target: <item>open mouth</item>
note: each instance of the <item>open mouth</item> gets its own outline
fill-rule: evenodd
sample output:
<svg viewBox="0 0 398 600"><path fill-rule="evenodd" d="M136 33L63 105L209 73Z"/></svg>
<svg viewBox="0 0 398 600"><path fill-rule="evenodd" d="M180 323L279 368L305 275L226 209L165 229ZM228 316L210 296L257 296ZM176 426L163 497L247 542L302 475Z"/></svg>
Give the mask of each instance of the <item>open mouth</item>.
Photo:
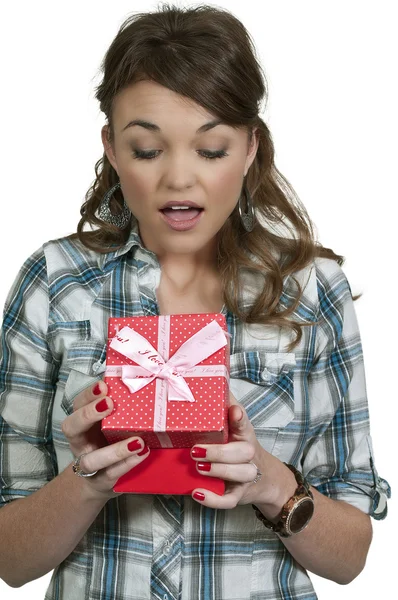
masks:
<svg viewBox="0 0 398 600"><path fill-rule="evenodd" d="M168 207L160 211L169 219L179 222L185 221L189 221L196 218L202 211L203 213L203 208L190 207L186 207L180 206L182 207Z"/></svg>

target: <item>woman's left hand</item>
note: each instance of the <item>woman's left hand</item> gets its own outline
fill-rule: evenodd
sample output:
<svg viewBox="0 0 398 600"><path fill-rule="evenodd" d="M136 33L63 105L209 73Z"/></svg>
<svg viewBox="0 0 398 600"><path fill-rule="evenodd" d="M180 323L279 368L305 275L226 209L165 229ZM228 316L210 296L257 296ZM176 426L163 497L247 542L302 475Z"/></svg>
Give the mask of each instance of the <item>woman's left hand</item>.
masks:
<svg viewBox="0 0 398 600"><path fill-rule="evenodd" d="M254 429L243 406L238 403L234 396L230 392L229 423L229 440L227 444L195 445L191 450L191 456L197 463L196 467L199 473L212 477L217 477L226 480L226 488L223 497L205 489L197 488L192 492L193 499L208 507L224 509L229 509L241 504L276 504L281 494L280 486L286 481L286 471L292 475L283 463L264 449L257 440ZM262 474L260 479L254 483L257 473L256 465Z"/></svg>

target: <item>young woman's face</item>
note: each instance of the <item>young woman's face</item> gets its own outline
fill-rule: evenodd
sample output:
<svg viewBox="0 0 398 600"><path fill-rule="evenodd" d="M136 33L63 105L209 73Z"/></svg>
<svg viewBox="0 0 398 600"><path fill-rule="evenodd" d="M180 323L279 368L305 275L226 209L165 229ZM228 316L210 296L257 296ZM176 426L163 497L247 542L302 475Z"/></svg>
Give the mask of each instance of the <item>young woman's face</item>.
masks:
<svg viewBox="0 0 398 600"><path fill-rule="evenodd" d="M110 147L107 138L107 125L102 128L102 139L105 151L112 165L118 173L125 201L138 221L140 234L145 246L159 256L169 254L213 253L215 248L215 236L235 207L241 194L244 177L253 161L258 147L258 142L255 135L249 148L247 133L243 128L238 130L224 124L206 129L204 125L214 120L214 116L195 103L152 81L141 81L120 92L115 100L113 117L114 123L114 147ZM132 120L141 120L148 124L132 125ZM164 207L168 203L175 203L178 208ZM184 208L191 202L199 207Z"/></svg>

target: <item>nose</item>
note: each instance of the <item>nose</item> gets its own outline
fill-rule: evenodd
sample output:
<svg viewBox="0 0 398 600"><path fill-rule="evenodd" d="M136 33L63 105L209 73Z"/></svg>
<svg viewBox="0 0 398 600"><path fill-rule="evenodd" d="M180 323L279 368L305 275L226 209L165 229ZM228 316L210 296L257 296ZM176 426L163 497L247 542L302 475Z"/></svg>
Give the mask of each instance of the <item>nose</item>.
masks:
<svg viewBox="0 0 398 600"><path fill-rule="evenodd" d="M171 189L180 190L192 187L196 181L196 177L192 163L188 156L189 152L185 151L185 152L182 151L178 153L170 154L167 161L165 161L165 167L164 182L167 188Z"/></svg>

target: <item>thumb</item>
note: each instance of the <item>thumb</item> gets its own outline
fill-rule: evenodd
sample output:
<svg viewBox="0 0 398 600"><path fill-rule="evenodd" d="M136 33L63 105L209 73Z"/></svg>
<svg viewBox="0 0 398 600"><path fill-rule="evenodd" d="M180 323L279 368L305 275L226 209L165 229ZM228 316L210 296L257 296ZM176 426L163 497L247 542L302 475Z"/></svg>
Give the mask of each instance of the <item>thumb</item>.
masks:
<svg viewBox="0 0 398 600"><path fill-rule="evenodd" d="M238 402L230 390L229 399L230 403L228 415L230 431L231 434L235 434L240 435L244 434L247 428L251 423L247 415L245 408L240 404Z"/></svg>
<svg viewBox="0 0 398 600"><path fill-rule="evenodd" d="M245 409L241 405L237 404L234 404L229 407L229 425L231 434L238 434L242 435L245 431L247 427L248 419Z"/></svg>

